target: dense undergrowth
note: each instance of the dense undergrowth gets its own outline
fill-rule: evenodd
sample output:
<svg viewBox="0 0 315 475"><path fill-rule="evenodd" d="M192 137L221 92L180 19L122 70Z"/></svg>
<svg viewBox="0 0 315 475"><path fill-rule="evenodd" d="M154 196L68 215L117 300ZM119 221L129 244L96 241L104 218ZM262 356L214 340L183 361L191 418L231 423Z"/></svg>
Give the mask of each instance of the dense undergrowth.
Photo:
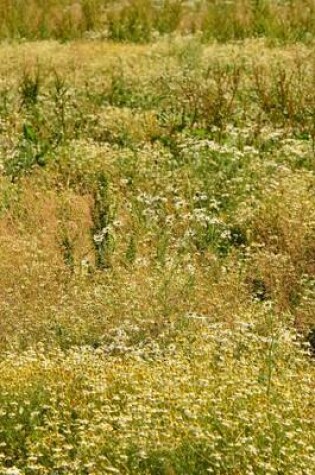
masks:
<svg viewBox="0 0 315 475"><path fill-rule="evenodd" d="M236 44L204 46L200 39L175 37L147 45L121 45L99 42L10 44L0 46L0 152L1 156L0 199L1 314L0 325L0 472L4 474L157 474L314 475L314 360L307 339L314 333L315 275L315 203L314 170L315 138L314 51L304 44L271 49L261 40Z"/></svg>

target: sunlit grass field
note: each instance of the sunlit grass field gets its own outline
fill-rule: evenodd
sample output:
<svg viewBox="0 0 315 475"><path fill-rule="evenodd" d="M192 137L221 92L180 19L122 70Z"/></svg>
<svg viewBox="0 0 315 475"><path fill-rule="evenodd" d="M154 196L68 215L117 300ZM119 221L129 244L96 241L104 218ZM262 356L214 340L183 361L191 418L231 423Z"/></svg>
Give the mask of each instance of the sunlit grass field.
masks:
<svg viewBox="0 0 315 475"><path fill-rule="evenodd" d="M136 475L315 475L315 174L315 65L314 42L270 42L270 38L253 38L235 42L206 42L202 32L186 35L182 31L141 42L113 42L99 38L60 42L54 40L3 42L0 46L0 472L5 475Z"/></svg>

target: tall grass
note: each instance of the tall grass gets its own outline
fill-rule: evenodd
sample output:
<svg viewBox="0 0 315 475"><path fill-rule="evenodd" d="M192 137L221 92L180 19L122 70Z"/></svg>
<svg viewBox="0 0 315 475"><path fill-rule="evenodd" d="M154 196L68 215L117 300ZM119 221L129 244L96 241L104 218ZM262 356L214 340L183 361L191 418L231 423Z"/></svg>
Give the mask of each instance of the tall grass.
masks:
<svg viewBox="0 0 315 475"><path fill-rule="evenodd" d="M117 41L146 42L158 35L162 35L174 32L185 34L200 32L205 41L217 40L223 42L251 37L265 37L285 42L304 41L309 42L314 38L315 26L314 2L310 0L293 0L289 2L270 0L265 1L235 0L230 2L205 0L198 2L186 2L179 0L170 0L153 2L149 0L129 0L125 2L116 1L86 0L73 1L69 0L28 0L27 2L0 0L0 34L1 38L35 39L56 38L62 40L81 37L86 34L91 33Z"/></svg>

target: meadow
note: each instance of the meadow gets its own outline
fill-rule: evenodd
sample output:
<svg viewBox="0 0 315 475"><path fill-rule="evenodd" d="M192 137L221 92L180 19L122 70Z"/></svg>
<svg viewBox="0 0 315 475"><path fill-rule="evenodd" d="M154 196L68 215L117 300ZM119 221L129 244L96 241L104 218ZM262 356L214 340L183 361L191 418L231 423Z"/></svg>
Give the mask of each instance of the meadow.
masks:
<svg viewBox="0 0 315 475"><path fill-rule="evenodd" d="M265 2L263 8L280 12L277 17L256 14L244 21L249 2L226 3L217 10L214 3L187 5L183 2L164 2L164 16L154 14L152 2L134 1L119 6L110 1L104 14L101 1L57 2L13 2L0 1L0 13L0 193L0 475L204 475L315 475L315 173L315 72L313 3L299 2ZM258 29L264 17L265 28Z"/></svg>

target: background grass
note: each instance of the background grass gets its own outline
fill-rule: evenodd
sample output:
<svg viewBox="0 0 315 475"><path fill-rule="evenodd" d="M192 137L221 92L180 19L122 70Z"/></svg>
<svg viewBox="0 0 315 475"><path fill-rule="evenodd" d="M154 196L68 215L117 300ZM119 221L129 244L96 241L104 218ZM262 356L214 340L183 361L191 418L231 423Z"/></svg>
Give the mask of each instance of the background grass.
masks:
<svg viewBox="0 0 315 475"><path fill-rule="evenodd" d="M207 0L187 2L180 0L151 1L147 0L129 0L124 2L113 0L80 0L76 1L66 0L30 0L23 2L16 0L0 0L0 34L2 38L53 39L67 40L88 35L106 37L116 41L147 42L159 35L175 32L186 34L199 32L205 41L217 40L223 42L251 37L265 37L283 42L305 41L310 42L314 38L315 24L314 2L310 0L275 1L271 0L234 0L230 2Z"/></svg>

